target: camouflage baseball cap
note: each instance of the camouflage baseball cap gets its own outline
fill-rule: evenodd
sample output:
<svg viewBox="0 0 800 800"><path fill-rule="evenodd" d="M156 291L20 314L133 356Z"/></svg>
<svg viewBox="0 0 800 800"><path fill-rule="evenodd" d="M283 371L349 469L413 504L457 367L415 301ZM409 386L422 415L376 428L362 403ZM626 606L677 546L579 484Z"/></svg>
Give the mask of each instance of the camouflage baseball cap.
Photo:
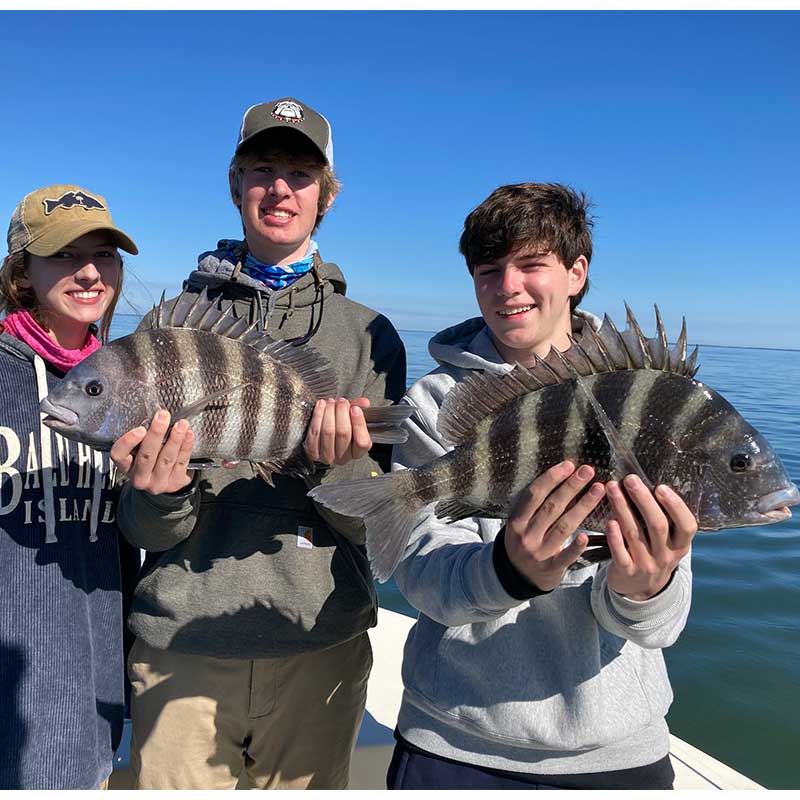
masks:
<svg viewBox="0 0 800 800"><path fill-rule="evenodd" d="M133 241L113 223L105 198L74 185L51 185L32 192L25 196L13 212L7 234L8 251L10 255L24 250L36 256L50 256L71 242L87 233L97 230L109 230L116 244L128 253L137 254L138 249Z"/></svg>
<svg viewBox="0 0 800 800"><path fill-rule="evenodd" d="M245 112L239 131L235 152L240 152L244 145L258 135L266 131L278 128L289 128L303 134L314 144L329 166L333 168L333 149L331 127L328 119L293 97L286 97L280 99L254 105Z"/></svg>

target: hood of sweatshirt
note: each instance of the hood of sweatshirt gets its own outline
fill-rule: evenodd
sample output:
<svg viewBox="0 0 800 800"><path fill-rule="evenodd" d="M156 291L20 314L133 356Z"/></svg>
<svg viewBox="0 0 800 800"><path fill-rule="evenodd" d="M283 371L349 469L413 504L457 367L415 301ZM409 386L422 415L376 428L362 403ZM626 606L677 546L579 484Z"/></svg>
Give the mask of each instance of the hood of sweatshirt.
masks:
<svg viewBox="0 0 800 800"><path fill-rule="evenodd" d="M232 245L235 249L241 242L234 240L220 240L215 250L201 253L198 259L198 268L191 272L187 280L187 285L194 288L216 288L225 283L234 282L245 291L268 299L275 307L294 307L298 308L311 305L319 301L320 290L325 296L335 293L345 295L347 286L344 276L336 264L323 261L317 252L315 259L315 269L321 280L321 287L317 285L314 275L314 270L304 275L291 285L279 290L272 290L259 281L241 271L235 275L236 263L230 260L230 252Z"/></svg>
<svg viewBox="0 0 800 800"><path fill-rule="evenodd" d="M454 366L464 369L478 369L498 373L508 372L513 366L506 363L496 350L488 327L482 317L475 317L437 333L429 342L429 354L442 366ZM601 324L600 318L589 312L577 308L571 317L573 338L579 337L587 324L598 331Z"/></svg>

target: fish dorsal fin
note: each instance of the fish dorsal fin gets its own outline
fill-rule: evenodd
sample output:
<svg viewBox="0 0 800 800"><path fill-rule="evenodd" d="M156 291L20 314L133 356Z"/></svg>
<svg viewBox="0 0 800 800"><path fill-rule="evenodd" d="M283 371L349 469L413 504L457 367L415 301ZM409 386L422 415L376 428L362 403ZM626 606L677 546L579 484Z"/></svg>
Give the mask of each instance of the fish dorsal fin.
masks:
<svg viewBox="0 0 800 800"><path fill-rule="evenodd" d="M243 343L292 368L297 372L317 399L338 396L338 382L333 368L325 357L309 345L297 346L286 340L275 340L264 332L259 319L251 320L237 311L232 303L223 308L208 296L207 287L197 293L184 290L176 299L171 308L166 308L163 294L160 302L153 310L151 316L151 329L166 328L186 328L210 332Z"/></svg>
<svg viewBox="0 0 800 800"><path fill-rule="evenodd" d="M261 349L264 354L294 369L302 378L317 400L327 398L339 396L338 381L332 366L328 359L308 344L296 345L287 340L275 341Z"/></svg>
<svg viewBox="0 0 800 800"><path fill-rule="evenodd" d="M151 313L151 329L168 328L188 328L210 332L233 339L241 339L254 346L262 339L266 340L260 350L275 340L266 336L259 328L259 320L250 321L247 316L242 316L232 302L223 308L208 296L207 288L203 287L199 293L185 290L175 299L170 308L166 307L163 293L159 303Z"/></svg>
<svg viewBox="0 0 800 800"><path fill-rule="evenodd" d="M537 357L532 368L518 364L508 373L501 375L476 372L454 387L445 398L438 418L438 431L447 442L456 445L470 438L479 422L518 398L547 386L573 380L576 374L581 377L623 370L658 370L691 378L696 372L697 347L687 359L686 352L686 327L684 318L679 336L673 349L669 350L666 333L660 313L656 305L656 335L647 339L626 303L628 328L620 333L607 314L598 332L587 323L579 341L570 337L570 348L561 352L554 348L543 358Z"/></svg>

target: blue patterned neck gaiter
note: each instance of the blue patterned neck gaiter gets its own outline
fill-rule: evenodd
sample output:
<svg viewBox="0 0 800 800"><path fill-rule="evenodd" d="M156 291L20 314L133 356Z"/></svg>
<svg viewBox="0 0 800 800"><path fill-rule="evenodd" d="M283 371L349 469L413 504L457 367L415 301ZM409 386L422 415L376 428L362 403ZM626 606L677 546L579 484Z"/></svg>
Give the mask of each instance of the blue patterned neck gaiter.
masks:
<svg viewBox="0 0 800 800"><path fill-rule="evenodd" d="M312 240L306 255L303 259L284 266L264 264L248 253L242 267L244 273L273 290L282 289L292 284L298 279L311 270L314 259L314 255L318 249L317 243Z"/></svg>

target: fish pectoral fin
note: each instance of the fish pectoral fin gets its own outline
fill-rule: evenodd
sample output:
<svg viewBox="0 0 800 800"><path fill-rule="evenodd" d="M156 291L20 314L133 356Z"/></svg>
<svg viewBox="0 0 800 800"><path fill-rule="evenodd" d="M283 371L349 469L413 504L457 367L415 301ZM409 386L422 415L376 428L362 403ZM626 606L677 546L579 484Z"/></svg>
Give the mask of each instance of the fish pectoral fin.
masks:
<svg viewBox="0 0 800 800"><path fill-rule="evenodd" d="M274 489L275 485L272 476L279 466L275 464L266 462L262 463L256 462L252 462L252 466L256 474L260 477L270 486Z"/></svg>
<svg viewBox="0 0 800 800"><path fill-rule="evenodd" d="M587 549L599 546L606 546L607 542L605 534L597 533L591 533L587 531L582 531L587 535L588 539L588 544Z"/></svg>
<svg viewBox="0 0 800 800"><path fill-rule="evenodd" d="M242 383L205 396L192 403L182 407L174 412L172 419L172 424L181 419L189 419L202 413L211 404L217 400L240 390L250 385L249 383Z"/></svg>
<svg viewBox="0 0 800 800"><path fill-rule="evenodd" d="M570 569L580 568L611 560L611 552L607 544L602 544L594 547L590 547L581 554L577 561L570 565Z"/></svg>
<svg viewBox="0 0 800 800"><path fill-rule="evenodd" d="M573 378L579 391L586 397L614 454L622 461L626 474L631 473L636 474L650 491L654 491L654 486L647 476L633 451L624 441L617 428L590 389L578 374L574 373Z"/></svg>

